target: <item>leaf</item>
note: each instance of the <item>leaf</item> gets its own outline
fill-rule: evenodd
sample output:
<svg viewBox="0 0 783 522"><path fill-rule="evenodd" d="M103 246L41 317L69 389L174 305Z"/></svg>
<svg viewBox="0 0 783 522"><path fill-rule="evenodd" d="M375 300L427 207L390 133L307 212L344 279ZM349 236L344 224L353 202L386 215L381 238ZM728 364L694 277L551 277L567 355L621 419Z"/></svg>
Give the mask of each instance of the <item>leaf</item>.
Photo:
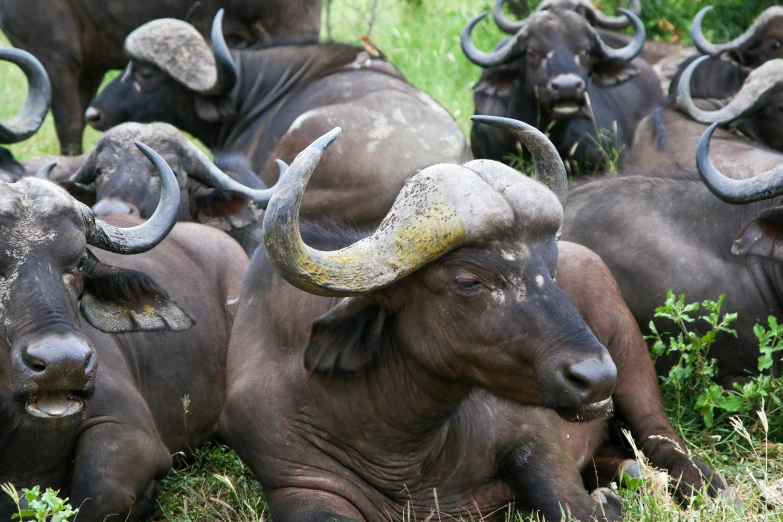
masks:
<svg viewBox="0 0 783 522"><path fill-rule="evenodd" d="M718 402L718 406L728 412L733 413L739 411L742 407L744 403L743 397L739 395L732 394L726 396L722 398Z"/></svg>

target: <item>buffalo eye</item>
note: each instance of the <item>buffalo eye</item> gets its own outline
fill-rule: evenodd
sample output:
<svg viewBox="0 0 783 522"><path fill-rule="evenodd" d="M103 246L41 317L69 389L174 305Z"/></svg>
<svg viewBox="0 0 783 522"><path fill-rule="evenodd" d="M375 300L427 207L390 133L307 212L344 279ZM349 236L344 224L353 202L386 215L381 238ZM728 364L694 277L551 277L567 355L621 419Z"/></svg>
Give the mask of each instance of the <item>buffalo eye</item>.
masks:
<svg viewBox="0 0 783 522"><path fill-rule="evenodd" d="M777 50L779 49L781 45L779 41L775 40L772 40L769 44L769 48L773 50Z"/></svg>
<svg viewBox="0 0 783 522"><path fill-rule="evenodd" d="M150 79L156 74L152 70L146 67L141 67L136 71L135 75L137 79L145 81Z"/></svg>
<svg viewBox="0 0 783 522"><path fill-rule="evenodd" d="M96 176L101 176L103 174L103 170L101 168L97 168L95 172Z"/></svg>
<svg viewBox="0 0 783 522"><path fill-rule="evenodd" d="M589 57L592 56L592 52L591 49L587 48L589 49L584 49L580 51L580 54L585 57Z"/></svg>
<svg viewBox="0 0 783 522"><path fill-rule="evenodd" d="M483 283L474 276L470 275L458 275L454 281L455 285L460 293L467 294L471 294L476 292L483 287Z"/></svg>

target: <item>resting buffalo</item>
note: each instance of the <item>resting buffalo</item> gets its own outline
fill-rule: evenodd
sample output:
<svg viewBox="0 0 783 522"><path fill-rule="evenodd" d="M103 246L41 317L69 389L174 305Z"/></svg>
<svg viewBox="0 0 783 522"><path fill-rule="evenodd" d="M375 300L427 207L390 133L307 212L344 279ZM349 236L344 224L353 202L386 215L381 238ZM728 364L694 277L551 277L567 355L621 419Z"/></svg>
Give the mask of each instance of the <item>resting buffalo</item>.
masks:
<svg viewBox="0 0 783 522"><path fill-rule="evenodd" d="M420 170L435 163L463 161L469 157L468 144L451 116L429 96L412 86L389 63L372 59L358 48L342 45L302 45L230 52L224 45L219 15L213 26L214 53L190 26L178 20L159 20L143 26L130 35L125 43L130 63L124 74L106 87L88 110L88 121L101 130L126 121L165 121L191 133L213 150L245 156L266 185L272 185L279 175L275 159L288 161L314 139L338 124L350 128L334 154L319 167L312 189L305 195L303 213L307 218L327 217L361 225L378 225L406 180ZM179 53L182 46L190 50L187 56Z"/></svg>
<svg viewBox="0 0 783 522"><path fill-rule="evenodd" d="M15 64L21 68L28 81L28 93L24 108L9 122L0 122L0 144L11 144L26 140L38 131L48 111L51 100L51 87L46 73L39 61L33 56L24 51L10 48L0 48L0 61L7 61ZM19 162L15 160L12 153L4 147L0 147L0 182L12 182L25 175L25 169Z"/></svg>
<svg viewBox="0 0 783 522"><path fill-rule="evenodd" d="M663 100L660 82L648 63L635 58L644 47L645 31L642 22L632 12L620 10L634 25L635 37L625 48L613 49L605 44L586 18L571 10L549 9L537 12L520 22L503 21L497 24L506 32L513 32L514 36L500 44L496 50L487 53L477 50L471 41L471 33L476 24L487 15L481 15L468 22L461 36L463 50L469 60L485 69L474 89L475 113L504 116L525 121L547 132L563 158L578 162L582 172L597 169L604 161L603 154L597 145L596 126L603 130L602 146L623 152L629 145L638 121ZM500 131L474 124L470 135L474 157L507 161L517 154L516 142ZM590 116L591 109L595 119L595 124Z"/></svg>
<svg viewBox="0 0 783 522"><path fill-rule="evenodd" d="M663 410L646 348L605 269L595 255L574 245L565 246L570 261L559 265L556 239L567 189L565 171L553 145L536 129L510 119L475 118L513 130L534 154L538 177L555 192L502 164L484 160L429 167L409 180L379 228L370 234L305 225L300 236L298 213L306 183L338 129L324 136L297 157L270 202L263 226L264 240L246 274L228 356L228 389L219 430L263 484L273 521L404 520L406 512L429 518L467 516L489 520L503 519L507 503L539 511L550 520L560 520L562 507L578 519L617 520L620 516L619 498L606 489L587 495L578 470L587 465L601 439L602 421L613 393L660 465L683 477L684 492L713 473L701 463L694 465L674 447L647 438L658 431L674 437ZM618 368L629 372L614 390L618 367L553 279L557 267L562 267L587 315L596 322L596 332L627 356ZM579 271L596 269L594 280Z"/></svg>
<svg viewBox="0 0 783 522"><path fill-rule="evenodd" d="M783 316L783 291L777 276L782 261L778 241L780 227L781 199L773 193L766 174L746 181L725 181L709 164L707 144L716 127L713 123L699 146L697 165L708 184L721 187L725 198L742 205L729 204L715 198L701 181L633 176L589 182L571 191L563 231L563 238L586 246L597 252L610 268L632 313L642 328L646 329L670 289L686 295L689 301L716 300L721 292L727 295L721 312L737 312L740 316L734 325L739 337L719 335L709 354L717 359L720 371L716 381L726 387L744 380L749 373L758 373L758 341L752 331L756 323L766 324L768 315ZM764 197L746 195L748 185L763 189ZM781 376L781 366L778 360L770 371L776 376ZM671 324L657 323L661 331L670 330ZM658 370L666 372L668 363L662 360Z"/></svg>
<svg viewBox="0 0 783 522"><path fill-rule="evenodd" d="M783 59L769 60L748 74L730 99L722 99L717 91L705 92L704 77L696 78L702 82L692 81L705 64L714 73L720 69L729 73L716 76L728 82L737 81L740 69L726 61L718 60L711 64L705 56L691 62L679 76L675 108L667 107L643 120L637 129L629 163L657 175L677 174L681 169L695 169L696 150L699 139L710 123L717 122L723 126L716 133L715 140L720 144L715 159L718 166L735 178L749 177L773 168L783 162L783 131L783 93L780 88L783 83ZM694 88L700 89L701 97L696 99L691 95Z"/></svg>
<svg viewBox="0 0 783 522"><path fill-rule="evenodd" d="M194 4L194 0L139 1L113 0L0 0L0 26L12 44L36 55L43 63L53 82L54 97L52 106L57 133L63 154L80 154L82 149L83 113L95 95L107 70L122 68L128 62L122 51L123 41L130 32L148 21L166 17L183 17ZM201 5L194 12L193 22L205 34L218 7L223 6L227 12L227 33L232 43L317 41L320 26L321 0L201 0Z"/></svg>
<svg viewBox="0 0 783 522"><path fill-rule="evenodd" d="M158 152L172 168L178 181L182 201L178 217L179 221L194 221L216 227L228 233L238 241L248 253L252 253L259 242L256 232L260 225L260 218L273 189L268 189L249 168L245 159L234 155L225 155L216 159L217 165L211 161L177 129L168 124L158 123L148 124L126 123L111 129L102 135L91 152L74 165L68 165L69 157L47 157L25 163L34 166L44 160L66 161L66 169L54 169L48 179L58 181L83 203L89 205L96 216L127 214L149 219L156 207L160 196L160 188L154 168L132 144L136 141L144 142Z"/></svg>
<svg viewBox="0 0 783 522"><path fill-rule="evenodd" d="M175 224L180 196L173 173L151 149L144 149L161 173L161 204L150 220L143 223L130 215L109 222L101 221L63 189L46 180L28 176L11 185L0 181L0 344L5 355L0 367L0 483L10 482L17 487L47 486L61 491L79 510L78 521L143 520L154 511L158 481L169 472L172 454L195 448L212 435L224 398L224 364L233 310L247 258L237 243L220 231L197 224ZM16 510L6 495L0 496L0 519L8 521ZM186 412L182 405L185 399L191 401Z"/></svg>
<svg viewBox="0 0 783 522"><path fill-rule="evenodd" d="M783 40L783 8L775 6L764 11L743 35L728 43L717 45L709 43L702 33L701 26L704 17L712 8L707 6L697 14L691 26L691 36L697 49L711 58L694 56L683 63L671 83L671 89L666 105L640 122L634 139L629 163L649 173L663 174L677 172L679 168L693 169L697 142L709 123L719 122L727 128L716 131L715 140L723 143L716 158L717 164L733 177L743 177L760 173L781 163L783 157L768 149L783 150L783 121L780 109L783 105L783 97L774 83L783 78L781 66L767 62L778 63L783 54L780 48Z"/></svg>

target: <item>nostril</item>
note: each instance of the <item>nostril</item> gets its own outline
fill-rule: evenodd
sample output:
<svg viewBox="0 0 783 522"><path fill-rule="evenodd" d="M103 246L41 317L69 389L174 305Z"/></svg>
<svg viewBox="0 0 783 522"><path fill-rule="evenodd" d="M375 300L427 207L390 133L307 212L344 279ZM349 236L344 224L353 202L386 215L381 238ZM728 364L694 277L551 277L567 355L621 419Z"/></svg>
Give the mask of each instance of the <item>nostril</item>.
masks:
<svg viewBox="0 0 783 522"><path fill-rule="evenodd" d="M609 397L613 391L616 383L616 367L610 358L607 362L594 357L569 366L565 370L565 377L568 383L586 400L590 402L602 400Z"/></svg>
<svg viewBox="0 0 783 522"><path fill-rule="evenodd" d="M26 353L23 358L25 364L28 368L37 373L45 372L46 366L44 360L38 357Z"/></svg>
<svg viewBox="0 0 783 522"><path fill-rule="evenodd" d="M85 118L87 122L92 123L96 123L100 121L102 117L101 112L96 108L91 106L86 110L85 114Z"/></svg>

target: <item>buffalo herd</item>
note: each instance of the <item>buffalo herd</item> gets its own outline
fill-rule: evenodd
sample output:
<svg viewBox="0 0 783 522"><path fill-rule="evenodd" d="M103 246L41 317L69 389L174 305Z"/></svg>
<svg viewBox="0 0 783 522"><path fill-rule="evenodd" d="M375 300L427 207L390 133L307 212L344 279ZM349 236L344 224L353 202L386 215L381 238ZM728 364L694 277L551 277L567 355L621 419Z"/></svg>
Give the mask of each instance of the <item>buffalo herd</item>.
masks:
<svg viewBox="0 0 783 522"><path fill-rule="evenodd" d="M0 0L0 26L15 48L0 48L0 60L18 65L29 83L25 105L0 126L0 144L30 140L51 108L62 154L18 160L0 147L0 406L0 483L58 489L79 511L77 521L148 520L156 514L161 483L175 462L216 436L235 451L260 481L273 522L366 522L445 519L502 520L512 508L550 520L619 521L624 507L611 483L642 473L635 456L611 434L605 418L617 417L653 466L668 473L670 492L685 506L698 494L740 502L723 476L690 455L667 417L657 380L673 363L662 356L654 364L643 336L653 320L661 333L673 328L654 316L670 289L702 302L725 292L724 312L738 312L737 337L718 336L710 354L720 363L716 383L728 388L759 372L754 325L783 312L783 8L770 6L740 37L725 43L709 42L701 27L711 8L703 8L692 21L693 49L648 42L638 1L608 16L588 0L546 0L520 21L509 17L505 0L465 22L459 39L466 58L477 66L470 143L443 105L415 86L374 47L318 42L322 0L82 1ZM492 49L478 49L473 30L489 16L506 36ZM104 132L89 153L81 154L85 123ZM18 507L3 495L0 519L9 520ZM98 93L103 76L109 69L123 70ZM780 357L767 370L776 379L783 375ZM529 162L531 177L511 167Z"/></svg>

